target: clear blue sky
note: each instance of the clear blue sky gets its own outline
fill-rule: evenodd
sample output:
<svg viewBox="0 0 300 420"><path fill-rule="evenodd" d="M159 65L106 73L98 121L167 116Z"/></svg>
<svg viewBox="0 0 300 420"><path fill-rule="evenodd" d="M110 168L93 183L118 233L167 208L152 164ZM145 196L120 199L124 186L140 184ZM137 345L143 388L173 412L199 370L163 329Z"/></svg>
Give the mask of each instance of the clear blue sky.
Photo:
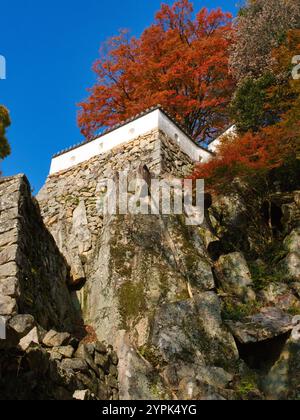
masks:
<svg viewBox="0 0 300 420"><path fill-rule="evenodd" d="M11 113L12 125L8 132L9 139L12 147L12 155L1 164L4 175L26 173L36 194L47 178L51 157L54 153L82 140L76 121L76 104L87 96L86 89L94 83L95 79L90 67L97 57L100 44L109 37L116 34L120 28L129 28L134 35L138 35L152 22L155 11L160 8L161 0L50 0L12 0L1 2L1 22L0 55L6 56L7 66L7 80L0 80L0 104L6 105ZM195 9L205 6L209 8L221 7L235 13L237 0L194 0ZM165 0L164 3L172 4L174 0Z"/></svg>

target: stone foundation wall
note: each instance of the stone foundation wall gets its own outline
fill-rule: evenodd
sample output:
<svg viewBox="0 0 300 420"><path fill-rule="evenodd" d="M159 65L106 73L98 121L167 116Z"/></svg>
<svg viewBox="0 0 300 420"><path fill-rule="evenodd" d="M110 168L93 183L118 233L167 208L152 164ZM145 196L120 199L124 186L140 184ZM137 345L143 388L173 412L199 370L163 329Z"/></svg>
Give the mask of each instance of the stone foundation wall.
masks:
<svg viewBox="0 0 300 420"><path fill-rule="evenodd" d="M69 273L69 268L64 258L60 253L51 234L46 229L41 218L38 205L31 196L30 187L27 180L24 176L16 176L16 177L0 179L0 315L8 316L19 313L32 314L40 325L45 329L54 328L66 330L70 330L76 318L70 295L67 286L67 280Z"/></svg>
<svg viewBox="0 0 300 420"><path fill-rule="evenodd" d="M52 236L44 226L37 202L32 198L29 184L26 178L21 176L0 179L0 321L1 333L6 332L6 337L0 336L0 400L68 400L75 399L84 400L88 399L101 400L118 399L118 373L117 369L118 359L112 348L98 342L94 334L87 335L79 313L75 311L67 283L69 276L69 268L64 258L60 253Z"/></svg>
<svg viewBox="0 0 300 420"><path fill-rule="evenodd" d="M192 171L193 163L187 155L170 139L162 131L152 131L146 135L112 150L107 154L99 156L63 172L50 176L37 197L40 205L44 222L54 237L60 250L65 257L71 268L71 284L80 284L86 279L88 270L86 261L94 260L96 245L103 228L103 215L97 209L102 196L103 181L114 177L117 171L134 171L144 164L154 176L172 175L181 178Z"/></svg>

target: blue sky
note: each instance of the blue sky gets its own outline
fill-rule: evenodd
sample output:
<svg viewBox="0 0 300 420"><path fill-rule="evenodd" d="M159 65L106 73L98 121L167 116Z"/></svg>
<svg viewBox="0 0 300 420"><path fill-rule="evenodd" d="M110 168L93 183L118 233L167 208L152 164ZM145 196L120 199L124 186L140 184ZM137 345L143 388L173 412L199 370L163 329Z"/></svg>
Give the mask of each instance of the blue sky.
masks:
<svg viewBox="0 0 300 420"><path fill-rule="evenodd" d="M36 194L48 175L51 157L54 153L80 141L82 137L76 124L76 104L87 96L86 89L94 83L95 79L90 67L97 57L100 44L109 37L116 34L120 28L129 28L134 35L139 35L153 20L155 12L160 8L161 0L112 0L108 1L96 0L12 0L1 2L1 22L0 55L5 56L7 64L7 80L0 80L0 103L6 105L11 113L12 125L8 132L13 154L0 165L5 176L24 172L28 177ZM221 7L236 14L238 0L194 0L195 10L199 9L203 6L210 8ZM172 4L174 0L165 0L164 3Z"/></svg>

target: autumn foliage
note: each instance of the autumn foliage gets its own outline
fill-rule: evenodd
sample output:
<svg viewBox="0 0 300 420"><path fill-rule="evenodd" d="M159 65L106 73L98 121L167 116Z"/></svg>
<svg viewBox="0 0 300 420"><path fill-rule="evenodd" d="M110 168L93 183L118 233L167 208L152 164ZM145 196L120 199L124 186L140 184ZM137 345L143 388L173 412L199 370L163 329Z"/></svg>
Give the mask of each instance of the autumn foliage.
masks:
<svg viewBox="0 0 300 420"><path fill-rule="evenodd" d="M300 152L300 123L298 122L289 127L284 124L265 128L258 133L253 133L249 132L239 137L225 139L219 149L216 157L205 164L198 165L193 176L195 178L205 178L207 187L210 191L221 192L231 191L232 182L238 178L247 182L253 177L262 176L266 175L270 170L281 166L286 160Z"/></svg>
<svg viewBox="0 0 300 420"><path fill-rule="evenodd" d="M264 112L276 112L277 118L275 123L260 127L260 130L241 133L233 138L224 138L215 158L205 164L198 165L193 176L197 178L205 178L208 186L211 190L220 191L230 190L232 182L238 178L246 183L254 179L262 178L269 173L272 169L280 167L290 159L298 160L300 155L300 80L293 80L291 74L291 60L300 50L300 30L292 30L287 33L285 42L272 52L274 63L273 71L274 83L266 90L263 104Z"/></svg>
<svg viewBox="0 0 300 420"><path fill-rule="evenodd" d="M10 119L8 110L4 107L0 105L0 160L5 158L6 157L10 154L10 147L7 140L6 135L6 129L10 124Z"/></svg>
<svg viewBox="0 0 300 420"><path fill-rule="evenodd" d="M230 14L224 13L219 9L210 12L204 8L194 17L192 4L187 0L178 0L173 6L163 5L157 14L154 24L145 30L140 38L129 38L126 30L110 40L100 51L100 57L93 66L98 81L90 90L90 97L80 105L81 109L78 116L78 123L85 137L91 137L104 127L112 126L152 106L160 104L175 116L195 139L201 141L215 136L228 122L227 108L232 96L234 85L228 71L229 63L229 50L232 40L232 27Z"/></svg>

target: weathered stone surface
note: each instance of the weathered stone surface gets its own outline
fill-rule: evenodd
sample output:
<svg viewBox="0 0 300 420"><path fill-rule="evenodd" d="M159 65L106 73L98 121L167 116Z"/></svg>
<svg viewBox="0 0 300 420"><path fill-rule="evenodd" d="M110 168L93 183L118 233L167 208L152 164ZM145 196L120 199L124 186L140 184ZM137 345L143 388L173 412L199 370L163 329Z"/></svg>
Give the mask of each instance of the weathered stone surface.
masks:
<svg viewBox="0 0 300 420"><path fill-rule="evenodd" d="M279 309L270 307L262 309L258 314L246 318L241 322L228 321L227 324L234 337L241 343L250 343L263 341L286 333L292 330L293 327L292 322L292 316L285 313Z"/></svg>
<svg viewBox="0 0 300 420"><path fill-rule="evenodd" d="M36 327L34 327L26 336L21 339L19 343L19 347L24 351L25 351L33 344L39 344L40 340L39 339L38 331Z"/></svg>
<svg viewBox="0 0 300 420"><path fill-rule="evenodd" d="M65 358L72 358L74 354L75 351L73 347L69 345L70 346L53 347L53 352L56 352L63 356Z"/></svg>
<svg viewBox="0 0 300 420"><path fill-rule="evenodd" d="M119 361L117 353L114 351L112 351L109 356L110 359L113 364L113 365L117 366Z"/></svg>
<svg viewBox="0 0 300 420"><path fill-rule="evenodd" d="M287 276L290 280L299 281L300 281L300 253L298 253L292 252L294 253L289 253L282 264L286 269L287 271Z"/></svg>
<svg viewBox="0 0 300 420"><path fill-rule="evenodd" d="M116 349L119 355L120 360L119 365L119 384L120 400L126 400L130 399L137 400L159 400L168 397L168 392L158 374L148 362L141 358L133 348L125 331L120 331L117 341ZM155 388L153 385L155 383Z"/></svg>
<svg viewBox="0 0 300 420"><path fill-rule="evenodd" d="M10 262L13 262L17 260L17 245L11 245L10 247L6 247L1 251L0 252L0 266L6 264Z"/></svg>
<svg viewBox="0 0 300 420"><path fill-rule="evenodd" d="M263 387L267 398L273 400L277 400L298 399L300 395L299 385L300 375L300 317L295 317L293 321L293 328L291 337L287 342L278 361L275 364L264 380Z"/></svg>
<svg viewBox="0 0 300 420"><path fill-rule="evenodd" d="M296 228L285 238L284 243L285 247L289 252L282 264L282 265L287 271L287 276L289 280L300 281L300 228Z"/></svg>
<svg viewBox="0 0 300 420"><path fill-rule="evenodd" d="M81 200L79 204L74 211L73 216L73 232L76 238L79 245L78 252L79 250L79 256L85 252L89 251L91 247L91 235L88 227L88 223L85 204L84 200Z"/></svg>
<svg viewBox="0 0 300 420"><path fill-rule="evenodd" d="M43 344L48 347L58 347L66 345L69 341L71 337L69 333L60 333L56 331L52 330L46 334L46 335L43 340Z"/></svg>
<svg viewBox="0 0 300 420"><path fill-rule="evenodd" d="M95 396L88 390L78 390L74 392L73 397L74 400L87 401L95 400Z"/></svg>
<svg viewBox="0 0 300 420"><path fill-rule="evenodd" d="M238 357L238 352L233 338L222 325L220 302L216 294L212 292L208 292L200 294L195 301L186 301L174 304L169 304L164 306L158 311L154 321L154 326L152 336L152 345L158 349L161 356L165 362L176 365L180 359L187 364L201 364L206 363L212 365L222 363L227 363L234 362ZM187 353L189 356L187 361Z"/></svg>
<svg viewBox="0 0 300 420"><path fill-rule="evenodd" d="M217 228L218 234L222 234L222 228L233 228L240 225L245 223L247 220L244 213L245 207L240 198L236 195L223 195L214 197L213 202L212 212L211 213L216 221L221 221L223 222L213 227Z"/></svg>
<svg viewBox="0 0 300 420"><path fill-rule="evenodd" d="M16 314L17 310L17 304L15 299L8 296L0 295L0 315L12 315Z"/></svg>
<svg viewBox="0 0 300 420"><path fill-rule="evenodd" d="M0 232L0 295L10 296L17 299L18 309L22 314L33 314L40 325L47 329L54 327L60 329L70 329L77 317L66 285L69 270L65 260L60 253L51 235L44 226L37 203L32 196L29 184L25 176L19 175L15 177L1 179L0 186L0 224L2 228ZM11 311L7 304L7 298L5 312Z"/></svg>
<svg viewBox="0 0 300 420"><path fill-rule="evenodd" d="M99 375L99 370L96 365L96 364L98 364L97 361L96 357L94 361L92 356L88 350L87 346L83 344L81 344L78 348L75 354L76 359L77 358L81 358L85 360L93 371L98 375ZM102 366L101 363L100 366Z"/></svg>
<svg viewBox="0 0 300 420"><path fill-rule="evenodd" d="M16 276L18 272L18 268L15 262L11 262L1 265L0 266L0 278L11 277L12 277Z"/></svg>
<svg viewBox="0 0 300 420"><path fill-rule="evenodd" d="M212 386L216 388L225 388L233 381L234 377L233 375L225 371L224 369L216 367L210 366L211 367L206 367L202 366L204 367L199 367L197 370L197 375L196 379L197 379L202 382Z"/></svg>
<svg viewBox="0 0 300 420"><path fill-rule="evenodd" d="M228 292L238 296L246 300L255 300L256 297L254 292L252 289L252 280L249 268L247 263L242 253L235 252L235 253L228 254L220 257L215 266L216 272L223 289Z"/></svg>
<svg viewBox="0 0 300 420"><path fill-rule="evenodd" d="M82 373L88 372L88 366L86 362L82 359L77 359L73 358L75 359L64 359L61 363L61 368L65 370L72 370L76 372L84 372Z"/></svg>
<svg viewBox="0 0 300 420"><path fill-rule="evenodd" d="M98 342L96 342L94 347L97 352L101 354L106 354L107 352L107 348L104 343Z"/></svg>
<svg viewBox="0 0 300 420"><path fill-rule="evenodd" d="M59 352L58 353L57 349L53 348L54 349L49 350L49 352L51 360L55 360L60 361L63 359L63 355Z"/></svg>
<svg viewBox="0 0 300 420"><path fill-rule="evenodd" d="M145 385L157 367L159 371L155 376L161 384L160 361L163 357L162 345L153 340L153 318L157 323L167 307L167 316L174 343L169 347L176 346L176 334L183 335L184 343L181 358L184 358L184 350L191 348L192 356L187 365L197 362L197 367L206 357L217 363L235 363L238 355L234 339L223 326L218 299L215 293L204 295L216 288L212 269L213 264L209 256L203 239L198 230L187 226L184 217L170 216L162 217L154 215L114 216L103 215L100 210L105 202L103 187L103 180L114 177L116 170L130 169L129 174L136 173L145 164L151 172L182 176L182 171L187 169L189 163L176 146L161 133L155 133L146 140L140 138L135 146L131 145L107 156L101 156L62 174L51 176L39 197L45 222L70 265L73 279L81 281L81 276L87 280L78 297L84 319L95 328L97 336L113 346L121 331L127 331L128 347L132 346L134 357L132 364L138 366L138 371L130 381L124 374L120 379L123 394L130 394L129 388L139 395L153 396L150 384ZM107 372L107 357L95 356L95 362ZM168 357L167 362L175 366L181 355ZM180 331L187 318L191 331ZM200 323L199 333L193 333L191 327ZM162 384L160 393L170 392ZM85 239L79 241L75 230ZM205 346L212 349L211 355L206 351ZM215 329L210 336L209 330L211 326ZM89 250L89 233L92 242ZM198 320L203 316L203 323Z"/></svg>
<svg viewBox="0 0 300 420"><path fill-rule="evenodd" d="M107 355L105 355L97 353L95 355L95 361L96 365L97 365L103 368L104 371L108 372L109 370L109 356Z"/></svg>
<svg viewBox="0 0 300 420"><path fill-rule="evenodd" d="M155 132L117 149L49 178L39 197L45 222L71 269L70 283L72 290L78 290L77 297L85 323L93 327L98 338L112 344L116 343L119 359L119 378L122 398L139 399L183 398L190 399L234 399L238 394L234 387L244 374L237 364L239 357L235 340L222 320L220 303L216 291L225 299L231 299L239 305L243 301L242 311L252 314L256 304L273 305L292 312L297 309L297 289L288 286L266 287L256 298L248 266L242 253L227 254L239 249L255 251L246 228L245 208L237 197L226 197L205 211L212 217L200 229L187 227L183 216L110 216L103 213L105 198L104 180L113 178L118 170L128 170L132 177L144 166L160 177L181 176L192 167L191 163L164 134ZM86 371L70 369L70 362L61 362L68 365L66 374L79 382L75 390L93 392L99 399L117 399L115 388L118 384L115 364L117 360L110 349L97 349L97 344L90 350L82 346L76 351L74 366L82 359L87 367ZM270 308L240 323L233 322L232 332L241 336L245 343L265 340L290 331L283 312L279 315ZM234 235L244 232L237 241ZM213 263L221 257L214 270ZM238 308L233 318L238 320ZM260 231L254 239L262 237ZM289 254L297 252L292 247ZM211 245L218 241L214 250ZM241 388L250 386L242 383Z"/></svg>
<svg viewBox="0 0 300 420"><path fill-rule="evenodd" d="M194 378L184 378L181 382L179 386L179 398L183 400L199 400L222 401L227 400L223 397L217 393L217 389L213 387Z"/></svg>
<svg viewBox="0 0 300 420"><path fill-rule="evenodd" d="M293 288L289 287L289 285L282 283L272 283L264 289L261 293L261 297L266 305L273 305L280 309L288 311L289 309L294 308L295 311L298 307L300 311L300 301L297 297L293 292Z"/></svg>
<svg viewBox="0 0 300 420"><path fill-rule="evenodd" d="M19 296L20 291L19 290L19 284L17 278L13 277L10 277L3 280L0 280L0 295L10 296L11 297L18 298Z"/></svg>
<svg viewBox="0 0 300 420"><path fill-rule="evenodd" d="M284 243L285 248L291 253L300 253L300 228L296 228L298 229L295 229L285 238Z"/></svg>
<svg viewBox="0 0 300 420"><path fill-rule="evenodd" d="M24 337L27 341L26 346L15 348L16 343L10 347L3 347L0 340L0 366L1 370L0 381L0 394L3 399L24 400L22 399L39 400L71 400L75 398L96 400L103 399L119 399L117 376L110 374L104 375L98 378L93 371L89 369L88 365L84 359L72 358L64 358L62 357L73 356L74 349L67 347L63 347L47 349L44 348L34 340L34 335L37 339L37 328L35 327L34 334L30 333L28 337ZM10 331L16 332L9 328ZM24 338L22 343L25 344Z"/></svg>
<svg viewBox="0 0 300 420"><path fill-rule="evenodd" d="M16 315L9 321L9 325L12 329L16 331L20 338L22 338L26 335L31 331L32 331L35 326L35 321L33 316L31 315Z"/></svg>

